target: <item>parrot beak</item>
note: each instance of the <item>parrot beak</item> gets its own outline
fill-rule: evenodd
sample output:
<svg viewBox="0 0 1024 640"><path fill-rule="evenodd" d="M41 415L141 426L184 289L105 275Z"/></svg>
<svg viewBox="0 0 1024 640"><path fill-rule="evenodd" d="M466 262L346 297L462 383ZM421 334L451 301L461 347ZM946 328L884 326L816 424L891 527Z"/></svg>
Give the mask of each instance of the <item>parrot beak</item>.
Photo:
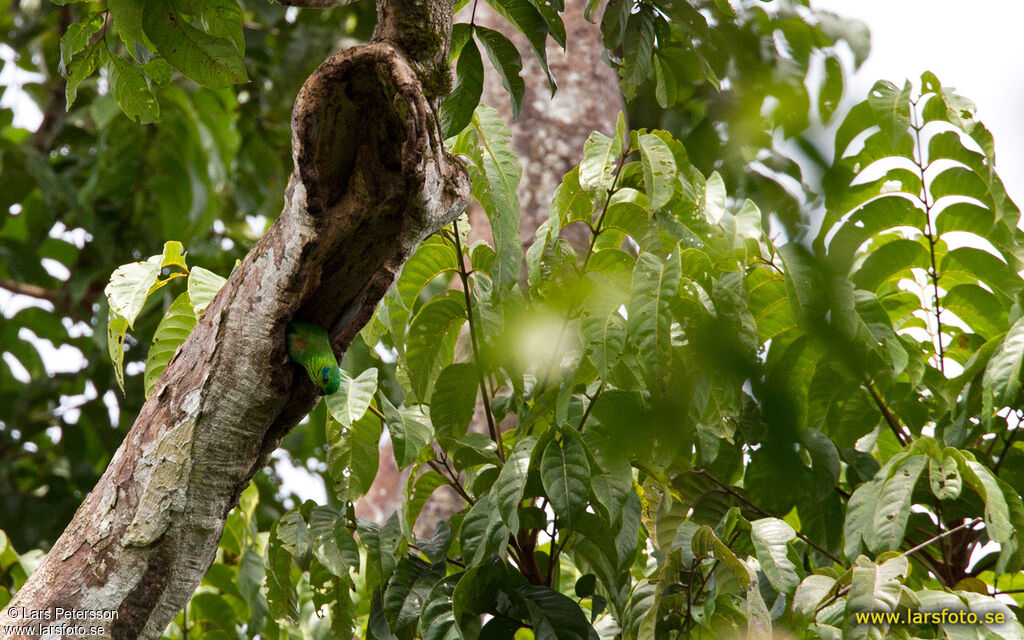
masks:
<svg viewBox="0 0 1024 640"><path fill-rule="evenodd" d="M322 396L326 395L325 390L318 386L315 387L315 392L317 396Z"/></svg>

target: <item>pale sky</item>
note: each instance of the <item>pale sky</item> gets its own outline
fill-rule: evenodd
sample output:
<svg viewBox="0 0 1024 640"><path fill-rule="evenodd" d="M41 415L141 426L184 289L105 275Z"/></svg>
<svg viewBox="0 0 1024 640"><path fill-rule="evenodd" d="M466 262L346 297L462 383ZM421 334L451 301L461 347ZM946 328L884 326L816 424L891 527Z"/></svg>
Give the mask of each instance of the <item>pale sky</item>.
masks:
<svg viewBox="0 0 1024 640"><path fill-rule="evenodd" d="M945 87L952 87L977 105L979 118L994 135L996 148L996 168L1011 198L1020 206L1024 203L1024 38L1019 30L1024 17L1024 2L1018 0L839 0L812 0L812 7L863 20L870 29L872 41L871 54L844 93L844 102L851 104L862 100L876 80L887 79L900 86L909 78L918 88L921 72L932 70Z"/></svg>

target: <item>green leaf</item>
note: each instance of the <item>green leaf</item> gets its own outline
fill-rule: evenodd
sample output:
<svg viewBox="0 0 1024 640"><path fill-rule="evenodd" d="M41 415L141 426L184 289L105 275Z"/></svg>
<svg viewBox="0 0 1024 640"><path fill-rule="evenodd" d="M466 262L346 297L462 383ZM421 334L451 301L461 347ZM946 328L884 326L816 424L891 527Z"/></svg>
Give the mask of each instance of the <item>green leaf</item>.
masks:
<svg viewBox="0 0 1024 640"><path fill-rule="evenodd" d="M553 95L556 89L556 84L548 66L546 51L546 42L548 31L548 25L541 13L527 0L488 0L488 4L500 15L509 22L527 38L536 57L547 77L549 85Z"/></svg>
<svg viewBox="0 0 1024 640"><path fill-rule="evenodd" d="M503 557L508 542L509 530L500 517L489 493L485 493L480 497L475 505L470 509L462 523L460 542L463 558L467 566L479 565L487 559L496 556Z"/></svg>
<svg viewBox="0 0 1024 640"><path fill-rule="evenodd" d="M418 620L422 603L426 600L435 584L444 576L444 564L434 567L413 556L406 556L400 560L388 583L384 596L383 603L384 612L393 628L399 631Z"/></svg>
<svg viewBox="0 0 1024 640"><path fill-rule="evenodd" d="M403 542L403 536L399 519L396 511L381 525L362 519L357 520L357 531L361 545L366 550L365 557L365 569L364 573L365 581L364 593L368 593L386 583L388 579L392 574L398 562L399 550Z"/></svg>
<svg viewBox="0 0 1024 640"><path fill-rule="evenodd" d="M392 631L384 613L382 596L380 587L374 590L370 605L367 624L366 635L367 640L399 640Z"/></svg>
<svg viewBox="0 0 1024 640"><path fill-rule="evenodd" d="M910 114L910 82L906 82L902 91L889 81L878 81L869 93L867 102L875 116L882 132L890 137L894 142L906 133L911 123Z"/></svg>
<svg viewBox="0 0 1024 640"><path fill-rule="evenodd" d="M628 323L630 336L635 345L640 364L657 378L662 376L668 365L671 349L671 301L678 289L681 270L678 251L665 260L652 253L644 253L639 256L633 274L633 289L628 309Z"/></svg>
<svg viewBox="0 0 1024 640"><path fill-rule="evenodd" d="M417 398L427 401L435 379L442 369L451 363L454 346L454 339L466 318L464 303L456 296L436 297L425 304L413 319L408 332L406 356L409 366L409 376L413 391Z"/></svg>
<svg viewBox="0 0 1024 640"><path fill-rule="evenodd" d="M141 71L132 63L117 55L111 55L110 64L107 68L112 93L121 109L132 120L143 124L153 122L159 119L159 106Z"/></svg>
<svg viewBox="0 0 1024 640"><path fill-rule="evenodd" d="M625 296L611 287L597 287L588 298L579 320L579 329L583 348L603 379L607 378L620 360L625 348L627 333L627 321L620 312L620 308L625 301Z"/></svg>
<svg viewBox="0 0 1024 640"><path fill-rule="evenodd" d="M351 378L345 371L341 372L342 381L339 390L325 399L328 410L333 418L345 427L349 427L357 420L363 417L370 405L376 392L378 373L376 368L371 368L362 372L355 378Z"/></svg>
<svg viewBox="0 0 1024 640"><path fill-rule="evenodd" d="M278 619L287 619L297 623L298 613L298 604L295 589L295 585L291 577L292 558L278 534L282 521L278 520L272 525L268 539L266 555L266 575L267 597L271 615Z"/></svg>
<svg viewBox="0 0 1024 640"><path fill-rule="evenodd" d="M843 92L843 74L841 64L837 57L829 54L825 60L825 77L819 92L818 101L818 109L822 121L826 123L830 120L840 103Z"/></svg>
<svg viewBox="0 0 1024 640"><path fill-rule="evenodd" d="M211 35L198 29L190 24L165 0L146 0L143 12L143 30L162 56L175 68L200 85L214 89L229 87L234 84L248 81L241 52L232 40Z"/></svg>
<svg viewBox="0 0 1024 640"><path fill-rule="evenodd" d="M674 194L675 189L677 169L672 151L664 141L657 135L649 133L638 135L644 179L650 210L655 211L667 204Z"/></svg>
<svg viewBox="0 0 1024 640"><path fill-rule="evenodd" d="M383 411L391 438L396 461L400 470L416 461L420 451L434 438L427 416L423 414L419 408L405 407L399 412L386 398L382 396Z"/></svg>
<svg viewBox="0 0 1024 640"><path fill-rule="evenodd" d="M193 309L197 316L201 315L216 294L226 283L226 279L211 271L195 265L190 271L188 278L188 291Z"/></svg>
<svg viewBox="0 0 1024 640"><path fill-rule="evenodd" d="M67 66L65 74L67 79L65 91L66 109L70 110L77 97L77 91L82 81L93 74L100 65L111 57L102 40L99 39L87 48L80 54L73 57Z"/></svg>
<svg viewBox="0 0 1024 640"><path fill-rule="evenodd" d="M178 241L165 241L162 257L162 266L166 268L169 267L175 267L179 268L183 271L187 272L186 255L183 244Z"/></svg>
<svg viewBox="0 0 1024 640"><path fill-rule="evenodd" d="M988 362L983 379L983 388L986 398L986 406L995 409L1007 406L1015 406L1022 385L1021 370L1024 363L1024 317L1016 321L1007 333L998 350Z"/></svg>
<svg viewBox="0 0 1024 640"><path fill-rule="evenodd" d="M464 574L458 573L447 577L433 585L424 602L420 619L420 625L423 640L462 640L463 636L455 620L452 604L452 596L457 584Z"/></svg>
<svg viewBox="0 0 1024 640"><path fill-rule="evenodd" d="M622 154L622 140L617 136L610 138L598 132L592 132L584 145L584 157L579 166L579 184L583 190L604 192L612 188L617 164Z"/></svg>
<svg viewBox="0 0 1024 640"><path fill-rule="evenodd" d="M985 504L984 519L987 533L992 540L1006 545L1014 535L1014 528L1011 523L1009 507L1003 494L996 477L987 467L973 460L965 459L962 455L957 457L960 463L959 470L964 480L979 494Z"/></svg>
<svg viewBox="0 0 1024 640"><path fill-rule="evenodd" d="M408 523L410 527L415 527L419 516L428 499L434 492L438 488L447 484L443 476L434 470L429 470L416 477L413 483L413 488L410 494L407 502L408 518Z"/></svg>
<svg viewBox="0 0 1024 640"><path fill-rule="evenodd" d="M309 518L309 533L312 539L314 553L318 561L335 576L348 576L348 566L344 558L336 536L336 528L340 521L341 527L345 526L344 516L340 514L335 507L318 505L311 512Z"/></svg>
<svg viewBox="0 0 1024 640"><path fill-rule="evenodd" d="M182 293L174 301L168 309L158 325L153 337L153 342L148 353L145 366L145 390L146 398L150 397L157 381L179 347L188 337L195 325L196 318L189 300L187 293Z"/></svg>
<svg viewBox="0 0 1024 640"><path fill-rule="evenodd" d="M952 500L958 498L962 489L962 479L959 472L959 466L956 457L944 451L929 459L929 476L930 484L933 494L941 500Z"/></svg>
<svg viewBox="0 0 1024 640"><path fill-rule="evenodd" d="M422 242L415 252L404 265L395 286L405 307L411 309L424 288L435 278L444 273L455 273L458 269L458 260L453 246L449 242L431 239Z"/></svg>
<svg viewBox="0 0 1024 640"><path fill-rule="evenodd" d="M439 116L445 138L456 135L468 126L479 103L483 88L484 71L481 55L474 40L470 39L461 50L456 67L456 84L452 91L443 101Z"/></svg>
<svg viewBox="0 0 1024 640"><path fill-rule="evenodd" d="M66 75L67 70L73 56L87 47L92 36L103 27L103 13L97 13L82 21L70 24L60 39L60 61L58 67L59 72Z"/></svg>
<svg viewBox="0 0 1024 640"><path fill-rule="evenodd" d="M582 190L579 179L579 167L573 167L563 178L552 199L551 208L551 215L557 222L558 228L562 228L571 222L579 220L590 221L594 212L594 207L590 194Z"/></svg>
<svg viewBox="0 0 1024 640"><path fill-rule="evenodd" d="M792 606L792 611L804 620L812 620L816 617L819 607L833 592L836 582L836 578L824 575L811 574L805 577L797 589L793 597Z"/></svg>
<svg viewBox="0 0 1024 640"><path fill-rule="evenodd" d="M622 63L619 67L619 73L624 84L623 90L627 97L631 97L636 92L636 88L646 80L651 71L656 37L652 12L644 4L638 13L630 13L622 44Z"/></svg>
<svg viewBox="0 0 1024 640"><path fill-rule="evenodd" d="M923 455L913 455L905 458L897 465L882 485L871 526L865 531L864 539L870 549L877 553L890 550L898 550L902 544L910 512L913 490L928 459Z"/></svg>
<svg viewBox="0 0 1024 640"><path fill-rule="evenodd" d="M156 283L161 270L162 256L153 256L144 262L136 262L122 265L115 270L104 290L112 313L125 319L128 323L128 327L133 328L134 322L145 303L149 293Z"/></svg>
<svg viewBox="0 0 1024 640"><path fill-rule="evenodd" d="M727 195L724 181L719 173L715 170L707 179L705 186L705 193L703 207L706 219L712 224L718 224L726 212L726 197Z"/></svg>
<svg viewBox="0 0 1024 640"><path fill-rule="evenodd" d="M534 637L538 640L588 640L594 632L580 607L572 599L548 587L529 585L517 587L516 592L524 598L529 612Z"/></svg>
<svg viewBox="0 0 1024 640"><path fill-rule="evenodd" d="M115 373L118 384L123 393L125 392L124 383L123 361L124 359L124 344L128 327L128 320L119 316L111 316L108 318L107 335L107 343L108 351Z"/></svg>
<svg viewBox="0 0 1024 640"><path fill-rule="evenodd" d="M121 39L127 46L129 52L134 51L136 43L141 44L150 49L152 44L144 34L142 26L142 17L145 0L107 0L107 7L110 11L114 27Z"/></svg>
<svg viewBox="0 0 1024 640"><path fill-rule="evenodd" d="M525 86L524 80L519 75L522 70L522 62L521 57L514 44L500 32L480 26L476 26L473 31L482 45L505 88L509 93L511 102L513 119L518 118L521 109Z"/></svg>
<svg viewBox="0 0 1024 640"><path fill-rule="evenodd" d="M512 451L508 456L492 488L491 493L500 517L513 534L519 531L519 505L523 498L532 454L538 440L538 436L528 436L516 444Z"/></svg>
<svg viewBox="0 0 1024 640"><path fill-rule="evenodd" d="M846 612L851 615L862 612L871 611L879 612L886 611L895 611L903 589L902 583L910 571L907 558L901 555L889 559L878 565L860 557L853 569L853 573L846 605Z"/></svg>
<svg viewBox="0 0 1024 640"><path fill-rule="evenodd" d="M796 533L791 526L784 521L777 518L764 518L751 522L752 531L751 536L761 568L776 591L788 594L793 593L801 581L796 566L792 560L788 543L796 538Z"/></svg>
<svg viewBox="0 0 1024 640"><path fill-rule="evenodd" d="M874 479L860 485L853 493L848 502L844 525L844 534L845 542L844 553L848 559L853 559L860 553L865 535L873 525L874 514L878 504L879 494L883 481L879 479Z"/></svg>
<svg viewBox="0 0 1024 640"><path fill-rule="evenodd" d="M655 80L656 86L655 97L659 105L664 109L666 109L674 105L678 99L678 90L676 78L672 71L670 62L660 55L655 55L654 62Z"/></svg>
<svg viewBox="0 0 1024 640"><path fill-rule="evenodd" d="M466 434L467 427L472 418L479 389L476 366L469 363L455 363L443 369L437 378L431 398L430 417L438 437L460 437Z"/></svg>
<svg viewBox="0 0 1024 640"><path fill-rule="evenodd" d="M564 526L571 527L585 509L590 495L589 483L590 467L584 446L579 440L563 431L563 438L551 440L544 450L541 460L540 474L543 485L556 516L564 522Z"/></svg>
<svg viewBox="0 0 1024 640"><path fill-rule="evenodd" d="M381 432L380 420L371 414L366 414L360 419L355 421L351 426L343 431L341 425L329 418L327 428L327 458L328 472L334 483L334 492L340 501L354 501L366 493L372 484L377 472L379 460L379 452L378 448Z"/></svg>
<svg viewBox="0 0 1024 640"><path fill-rule="evenodd" d="M521 167L511 144L511 131L496 110L486 105L480 105L472 119L473 130L478 134L482 163L482 176L486 181L479 180L479 175L471 169L473 180L473 195L480 203L488 217L495 243L496 259L492 271L495 290L500 292L518 282L522 257L522 245L519 229L521 211L517 191L521 177Z"/></svg>

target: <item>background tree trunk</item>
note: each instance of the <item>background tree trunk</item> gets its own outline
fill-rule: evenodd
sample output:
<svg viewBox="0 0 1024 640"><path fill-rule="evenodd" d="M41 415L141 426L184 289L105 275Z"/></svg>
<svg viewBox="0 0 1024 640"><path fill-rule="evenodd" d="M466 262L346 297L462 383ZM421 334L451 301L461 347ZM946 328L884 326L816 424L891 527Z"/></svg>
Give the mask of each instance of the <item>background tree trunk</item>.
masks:
<svg viewBox="0 0 1024 640"><path fill-rule="evenodd" d="M8 616L12 607L51 612L56 608L114 612L103 635L116 638L156 638L184 605L213 560L228 512L283 436L314 406L313 385L286 358L284 337L286 325L295 318L331 329L335 351L342 353L367 320L415 245L463 211L470 188L464 168L445 154L431 104L402 51L389 43L380 42L342 51L324 62L305 83L294 104L292 124L294 167L281 216L251 251L215 298L163 374L103 476L33 576L0 614L0 624L20 624L19 616ZM442 15L452 7L441 0L435 8Z"/></svg>

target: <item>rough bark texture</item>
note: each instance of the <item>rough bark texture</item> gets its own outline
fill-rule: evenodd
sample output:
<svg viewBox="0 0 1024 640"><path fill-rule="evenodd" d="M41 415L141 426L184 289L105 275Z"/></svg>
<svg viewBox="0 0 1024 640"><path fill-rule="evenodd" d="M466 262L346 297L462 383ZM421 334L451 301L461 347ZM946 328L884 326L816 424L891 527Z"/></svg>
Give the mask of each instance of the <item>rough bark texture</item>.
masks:
<svg viewBox="0 0 1024 640"><path fill-rule="evenodd" d="M227 514L284 435L311 409L316 399L310 382L285 354L285 326L295 318L330 328L339 356L367 320L415 244L463 211L470 188L465 170L444 153L434 112L403 52L382 41L340 52L322 64L306 82L292 111L294 169L281 216L248 255L211 304L167 368L104 475L31 579L16 595L11 605L33 611L64 609L117 611L117 619L106 624L107 638L156 638L183 606L213 560ZM19 623L7 617L7 606L0 613L0 624Z"/></svg>

